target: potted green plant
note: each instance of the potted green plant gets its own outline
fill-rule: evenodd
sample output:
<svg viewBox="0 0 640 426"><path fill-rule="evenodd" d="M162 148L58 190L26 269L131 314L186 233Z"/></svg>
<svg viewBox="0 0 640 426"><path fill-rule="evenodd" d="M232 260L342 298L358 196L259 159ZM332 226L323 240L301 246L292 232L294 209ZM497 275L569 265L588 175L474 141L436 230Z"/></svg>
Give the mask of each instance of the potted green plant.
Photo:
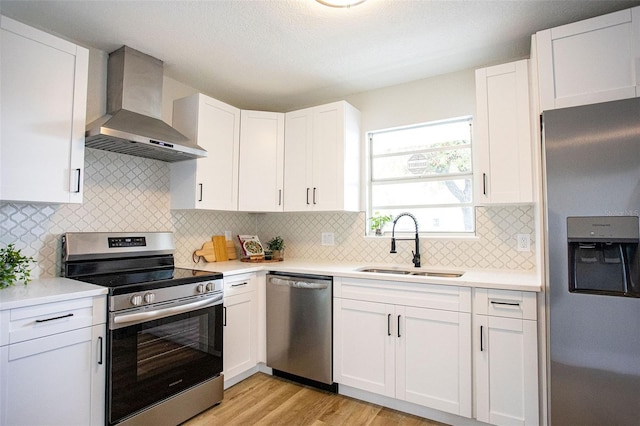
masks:
<svg viewBox="0 0 640 426"><path fill-rule="evenodd" d="M34 262L32 257L23 256L20 251L20 249L15 249L14 244L9 244L4 248L0 248L0 289L14 285L16 282L21 281L26 285L31 279L29 265Z"/></svg>
<svg viewBox="0 0 640 426"><path fill-rule="evenodd" d="M268 248L272 253L272 259L283 259L285 245L284 241L281 236L276 236L271 239L266 243Z"/></svg>
<svg viewBox="0 0 640 426"><path fill-rule="evenodd" d="M370 229L375 231L375 235L382 235L382 229L384 225L392 220L392 215L382 215L377 211L373 216L369 218L370 222Z"/></svg>

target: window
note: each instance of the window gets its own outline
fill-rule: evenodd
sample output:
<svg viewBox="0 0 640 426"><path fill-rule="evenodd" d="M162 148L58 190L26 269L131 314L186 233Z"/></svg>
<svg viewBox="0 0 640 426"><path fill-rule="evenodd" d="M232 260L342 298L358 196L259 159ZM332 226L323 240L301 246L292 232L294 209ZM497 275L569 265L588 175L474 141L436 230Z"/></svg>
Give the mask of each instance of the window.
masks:
<svg viewBox="0 0 640 426"><path fill-rule="evenodd" d="M471 140L471 116L449 120L434 122L408 127L369 133L369 186L367 215L390 215L394 217L405 211L412 213L418 220L420 232L439 234L474 233L474 215L472 191L473 184ZM411 220L402 220L397 223L396 232L410 232L415 229ZM391 232L393 226L390 221L383 227L383 232Z"/></svg>

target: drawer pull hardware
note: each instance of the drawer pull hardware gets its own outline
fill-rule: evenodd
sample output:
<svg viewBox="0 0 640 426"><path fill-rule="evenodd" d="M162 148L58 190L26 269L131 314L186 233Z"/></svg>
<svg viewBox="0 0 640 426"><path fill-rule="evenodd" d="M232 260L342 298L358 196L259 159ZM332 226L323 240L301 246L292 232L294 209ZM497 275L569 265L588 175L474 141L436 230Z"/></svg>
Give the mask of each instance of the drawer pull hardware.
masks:
<svg viewBox="0 0 640 426"><path fill-rule="evenodd" d="M55 320L66 318L74 316L74 314L72 313L68 313L68 314L56 317L44 319L39 319L34 322L38 323L42 323Z"/></svg>
<svg viewBox="0 0 640 426"><path fill-rule="evenodd" d="M487 174L485 173L484 172L482 177L483 189L483 195L487 195Z"/></svg>
<svg viewBox="0 0 640 426"><path fill-rule="evenodd" d="M520 303L518 302L505 302L491 301L490 304L509 306L520 306Z"/></svg>
<svg viewBox="0 0 640 426"><path fill-rule="evenodd" d="M316 201L316 193L317 189L315 186L313 189L313 203L314 205L317 204Z"/></svg>
<svg viewBox="0 0 640 426"><path fill-rule="evenodd" d="M100 337L98 337L99 345L99 359L98 364L101 365L103 364L103 339L100 335Z"/></svg>
<svg viewBox="0 0 640 426"><path fill-rule="evenodd" d="M76 187L74 191L72 192L79 193L80 193L81 181L81 170L82 169L78 168L76 170L75 168L76 174Z"/></svg>
<svg viewBox="0 0 640 426"><path fill-rule="evenodd" d="M227 307L223 307L223 315L224 313L223 322L223 326L227 327Z"/></svg>
<svg viewBox="0 0 640 426"><path fill-rule="evenodd" d="M397 337L399 338L401 337L400 328L401 315L398 315L397 321L399 322L397 322L398 330Z"/></svg>
<svg viewBox="0 0 640 426"><path fill-rule="evenodd" d="M248 282L241 282L243 283L233 284L232 283L231 287L237 287L244 286L248 284Z"/></svg>
<svg viewBox="0 0 640 426"><path fill-rule="evenodd" d="M279 189L278 196L278 206L282 205L282 189Z"/></svg>
<svg viewBox="0 0 640 426"><path fill-rule="evenodd" d="M198 201L203 201L203 184L201 183L198 184L199 188L199 197Z"/></svg>
<svg viewBox="0 0 640 426"><path fill-rule="evenodd" d="M388 336L391 336L391 328L390 330L391 324L390 325L391 319L391 314L388 314L388 322L387 320L388 324L387 323L388 327Z"/></svg>
<svg viewBox="0 0 640 426"><path fill-rule="evenodd" d="M310 204L309 199L309 193L310 189L308 186L306 189L306 204L308 205Z"/></svg>
<svg viewBox="0 0 640 426"><path fill-rule="evenodd" d="M484 351L484 347L483 330L484 326L480 326L480 350L481 352Z"/></svg>

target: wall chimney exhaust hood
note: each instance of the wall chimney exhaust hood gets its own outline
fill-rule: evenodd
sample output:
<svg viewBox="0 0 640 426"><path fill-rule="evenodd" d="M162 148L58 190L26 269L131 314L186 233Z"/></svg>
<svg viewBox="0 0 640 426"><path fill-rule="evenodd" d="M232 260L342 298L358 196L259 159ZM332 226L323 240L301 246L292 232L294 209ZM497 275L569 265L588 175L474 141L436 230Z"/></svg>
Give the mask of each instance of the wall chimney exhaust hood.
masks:
<svg viewBox="0 0 640 426"><path fill-rule="evenodd" d="M163 62L157 59L128 47L124 46L109 55L107 78L107 114L88 125L85 137L85 146L93 148L170 162L182 161L207 156L207 152L161 119L162 105Z"/></svg>

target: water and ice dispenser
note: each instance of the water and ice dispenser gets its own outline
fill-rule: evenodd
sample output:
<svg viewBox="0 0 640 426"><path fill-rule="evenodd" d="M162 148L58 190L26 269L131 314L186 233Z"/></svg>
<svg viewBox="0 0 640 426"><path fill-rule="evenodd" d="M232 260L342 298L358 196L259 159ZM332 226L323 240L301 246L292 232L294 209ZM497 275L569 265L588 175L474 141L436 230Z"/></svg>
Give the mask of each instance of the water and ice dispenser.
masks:
<svg viewBox="0 0 640 426"><path fill-rule="evenodd" d="M586 217L567 217L567 227L569 271L569 291L579 293L589 293L618 296L640 297L640 281L639 218L635 216L590 216Z"/></svg>

